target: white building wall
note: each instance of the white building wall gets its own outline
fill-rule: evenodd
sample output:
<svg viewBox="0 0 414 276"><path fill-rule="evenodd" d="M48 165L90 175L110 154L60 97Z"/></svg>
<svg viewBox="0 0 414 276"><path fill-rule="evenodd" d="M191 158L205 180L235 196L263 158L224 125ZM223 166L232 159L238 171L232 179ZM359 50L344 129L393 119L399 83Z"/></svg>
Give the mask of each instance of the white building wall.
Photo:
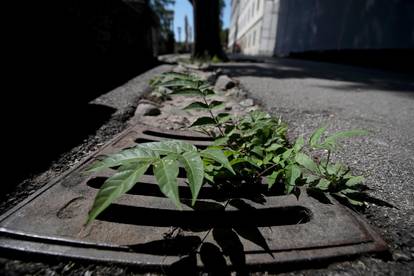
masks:
<svg viewBox="0 0 414 276"><path fill-rule="evenodd" d="M232 49L235 42L240 46L241 53L251 55L259 55L266 54L270 55L273 53L274 45L274 40L272 50L267 49L271 46L263 47L263 41L266 41L270 38L275 36L270 34L271 29L269 29L267 33L263 29L265 25L263 23L265 18L264 15L272 15L273 6L275 1L273 0L232 0L232 11L229 35L229 48ZM276 32L276 27L274 27L274 32ZM270 8L270 12L266 9ZM266 28L272 28L270 26Z"/></svg>
<svg viewBox="0 0 414 276"><path fill-rule="evenodd" d="M262 28L262 33L261 38L259 44L259 50L257 54L264 56L271 56L274 54L274 50L276 41L277 24L279 7L279 0L264 0L264 10Z"/></svg>
<svg viewBox="0 0 414 276"><path fill-rule="evenodd" d="M284 56L294 52L352 49L412 49L414 44L414 0L376 0L364 1L344 0L340 1L326 0L232 0L232 15L229 44L230 50L235 42L239 45L243 54L268 56L277 55Z"/></svg>

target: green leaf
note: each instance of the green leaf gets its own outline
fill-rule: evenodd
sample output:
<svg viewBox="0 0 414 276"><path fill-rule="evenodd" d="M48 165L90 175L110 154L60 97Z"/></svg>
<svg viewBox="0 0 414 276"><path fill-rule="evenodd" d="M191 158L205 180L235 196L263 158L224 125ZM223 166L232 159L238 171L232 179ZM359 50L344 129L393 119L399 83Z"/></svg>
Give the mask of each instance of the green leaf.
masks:
<svg viewBox="0 0 414 276"><path fill-rule="evenodd" d="M216 94L214 90L210 89L203 89L202 92L203 95L206 96L210 96Z"/></svg>
<svg viewBox="0 0 414 276"><path fill-rule="evenodd" d="M108 156L102 160L94 162L85 172L97 172L107 168L117 166L134 162L141 162L152 161L158 157L158 154L150 149L143 148L141 145L134 148L121 151L121 152Z"/></svg>
<svg viewBox="0 0 414 276"><path fill-rule="evenodd" d="M224 167L230 171L235 175L236 175L227 158L224 154L222 150L218 149L214 149L208 148L204 150L200 152L200 153L203 158L211 159L219 163Z"/></svg>
<svg viewBox="0 0 414 276"><path fill-rule="evenodd" d="M219 109L224 108L224 103L221 101L217 101L215 100L213 101L207 106L211 109Z"/></svg>
<svg viewBox="0 0 414 276"><path fill-rule="evenodd" d="M268 152L275 151L278 149L283 147L282 145L274 143L275 144L272 144L267 148L264 150Z"/></svg>
<svg viewBox="0 0 414 276"><path fill-rule="evenodd" d="M212 183L214 183L214 176L211 175L207 173L204 174L205 179Z"/></svg>
<svg viewBox="0 0 414 276"><path fill-rule="evenodd" d="M317 173L319 172L318 167L318 166L310 157L303 153L298 153L295 157L295 161L300 165L312 172Z"/></svg>
<svg viewBox="0 0 414 276"><path fill-rule="evenodd" d="M229 137L225 136L224 137L216 138L213 143L214 146L226 145L229 139Z"/></svg>
<svg viewBox="0 0 414 276"><path fill-rule="evenodd" d="M168 156L154 163L153 167L154 171L155 178L156 178L161 191L169 198L173 201L178 208L181 208L179 199L177 177L179 172L179 168L177 160L175 160L169 156Z"/></svg>
<svg viewBox="0 0 414 276"><path fill-rule="evenodd" d="M266 181L268 185L269 190L274 184L278 178L278 176L283 172L282 168L281 170L275 171L270 175L266 177Z"/></svg>
<svg viewBox="0 0 414 276"><path fill-rule="evenodd" d="M267 153L269 154L266 154L263 160L263 164L265 164L265 165L270 163L271 159L275 156L274 155L270 153L271 154Z"/></svg>
<svg viewBox="0 0 414 276"><path fill-rule="evenodd" d="M285 193L289 195L294 188L296 184L296 180L300 177L301 173L301 171L299 167L295 165L289 165L285 170L285 175L287 183L285 185Z"/></svg>
<svg viewBox="0 0 414 276"><path fill-rule="evenodd" d="M137 148L148 151L153 152L156 154L166 155L175 154L180 154L184 152L191 151L197 151L197 148L193 145L189 143L178 140L164 140L166 141L144 143L137 146Z"/></svg>
<svg viewBox="0 0 414 276"><path fill-rule="evenodd" d="M248 162L246 159L240 158L236 158L234 159L229 162L231 166L233 166L240 163L247 163L245 162L249 163Z"/></svg>
<svg viewBox="0 0 414 276"><path fill-rule="evenodd" d="M179 156L179 159L183 165L186 171L189 186L192 193L192 205L194 205L197 198L200 190L203 183L204 173L204 167L203 162L198 152L187 152Z"/></svg>
<svg viewBox="0 0 414 276"><path fill-rule="evenodd" d="M259 168L263 165L263 160L260 159L252 156L252 157L249 158L251 164L253 162L255 165L256 166Z"/></svg>
<svg viewBox="0 0 414 276"><path fill-rule="evenodd" d="M364 177L362 176L352 176L345 184L346 186L351 187L355 185L362 184L360 183L364 182Z"/></svg>
<svg viewBox="0 0 414 276"><path fill-rule="evenodd" d="M351 130L347 131L340 131L333 134L327 137L323 143L318 146L318 147L330 150L336 149L335 148L338 140L346 138L349 138L359 136L367 135L368 133L367 131L361 130Z"/></svg>
<svg viewBox="0 0 414 276"><path fill-rule="evenodd" d="M93 220L104 210L113 202L123 194L127 192L136 184L139 179L147 170L151 163L152 162L140 162L121 167L118 172L111 177L107 179L101 188L98 192L96 196L92 207L89 213L87 224L89 224Z"/></svg>
<svg viewBox="0 0 414 276"><path fill-rule="evenodd" d="M259 156L262 157L263 155L263 148L260 146L254 146L252 150L250 151L255 153Z"/></svg>
<svg viewBox="0 0 414 276"><path fill-rule="evenodd" d="M200 84L199 89L203 91L207 89L211 89L211 85L209 83L205 83L201 85Z"/></svg>
<svg viewBox="0 0 414 276"><path fill-rule="evenodd" d="M304 144L304 140L303 136L300 136L295 142L294 147L293 145L293 150L294 152L298 152L303 148Z"/></svg>
<svg viewBox="0 0 414 276"><path fill-rule="evenodd" d="M251 157L247 156L246 155L243 159L250 164L259 169L261 169L262 161L256 158ZM259 162L259 166L258 164Z"/></svg>
<svg viewBox="0 0 414 276"><path fill-rule="evenodd" d="M276 155L278 156L276 156L271 160L276 164L278 164L280 161L280 155Z"/></svg>
<svg viewBox="0 0 414 276"><path fill-rule="evenodd" d="M213 118L209 117L201 117L197 119L190 127L200 126L211 125L215 125L216 123L216 122Z"/></svg>
<svg viewBox="0 0 414 276"><path fill-rule="evenodd" d="M326 165L326 172L330 175L335 175L336 173L336 167L330 163Z"/></svg>
<svg viewBox="0 0 414 276"><path fill-rule="evenodd" d="M324 191L329 189L329 187L331 183L332 182L326 179L320 179L318 183L315 187L319 189Z"/></svg>
<svg viewBox="0 0 414 276"><path fill-rule="evenodd" d="M210 107L206 104L201 102L194 102L190 104L184 108L182 109L185 110L197 109L202 110L208 110L209 108Z"/></svg>
<svg viewBox="0 0 414 276"><path fill-rule="evenodd" d="M340 193L345 194L355 194L353 195L357 194L357 195L362 193L358 190L351 189L347 188L348 189L341 190Z"/></svg>
<svg viewBox="0 0 414 276"><path fill-rule="evenodd" d="M349 138L359 136L363 136L368 134L368 132L364 130L363 130L353 129L355 130L341 131L337 132L331 135L326 138L324 143L330 143L335 142L340 139Z"/></svg>
<svg viewBox="0 0 414 276"><path fill-rule="evenodd" d="M174 79L162 83L161 85L164 87L174 88L177 87L198 88L198 84L197 81L188 79Z"/></svg>
<svg viewBox="0 0 414 276"><path fill-rule="evenodd" d="M315 182L315 181L320 179L320 176L311 175L307 175L309 176L306 176L306 182L307 184L311 184L311 183Z"/></svg>
<svg viewBox="0 0 414 276"><path fill-rule="evenodd" d="M285 151L282 155L282 159L285 160L286 160L291 156L293 149L289 149Z"/></svg>
<svg viewBox="0 0 414 276"><path fill-rule="evenodd" d="M151 87L155 87L161 83L161 77L157 76L159 77L155 77L151 79L149 83Z"/></svg>
<svg viewBox="0 0 414 276"><path fill-rule="evenodd" d="M216 116L219 123L223 124L232 119L232 115L231 115L227 113L220 113Z"/></svg>
<svg viewBox="0 0 414 276"><path fill-rule="evenodd" d="M311 136L309 140L309 144L312 148L316 146L320 143L321 137L322 134L326 131L326 127L321 127L317 129L316 129L312 135Z"/></svg>
<svg viewBox="0 0 414 276"><path fill-rule="evenodd" d="M335 193L334 195L338 196L347 200L351 205L358 206L363 206L364 204L364 202L349 198L347 195L340 193Z"/></svg>
<svg viewBox="0 0 414 276"><path fill-rule="evenodd" d="M195 88L181 88L179 89L174 89L172 93L170 94L174 95L178 95L193 96L203 96L203 94L199 89Z"/></svg>

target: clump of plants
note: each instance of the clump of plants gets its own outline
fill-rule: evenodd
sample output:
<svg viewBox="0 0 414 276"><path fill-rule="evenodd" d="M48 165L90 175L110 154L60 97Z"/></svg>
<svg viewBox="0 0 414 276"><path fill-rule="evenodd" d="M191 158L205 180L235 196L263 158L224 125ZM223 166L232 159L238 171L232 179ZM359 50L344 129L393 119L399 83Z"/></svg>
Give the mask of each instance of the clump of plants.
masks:
<svg viewBox="0 0 414 276"><path fill-rule="evenodd" d="M114 174L106 180L97 195L90 212L88 222L91 221L120 196L128 191L135 185L139 185L139 179L148 170L152 170L161 191L180 209L181 205L177 179L180 167L186 171L186 182L191 191L192 196L191 205L195 204L202 185L211 185L219 191L224 191L228 198L234 198L239 190L261 191L264 185L282 194L294 194L299 197L301 187L314 197L329 202L328 194L351 206L365 206L366 200L364 178L352 174L351 170L345 165L331 160L332 155L338 147L338 142L342 139L367 134L361 130L340 131L330 135L325 135L326 127L317 128L307 140L302 136L291 142L287 138L287 125L278 118L274 118L265 112L255 111L240 119L222 111L223 102L211 99L216 93L210 84L195 75L178 73L164 73L152 80L150 84L156 90L162 91L166 96L183 95L197 96L198 100L193 102L183 109L204 111L205 115L195 120L191 127L213 138L213 144L207 148L202 150L187 142L172 140L139 144L135 147L111 155L94 163L87 171L96 172L110 168L115 170Z"/></svg>

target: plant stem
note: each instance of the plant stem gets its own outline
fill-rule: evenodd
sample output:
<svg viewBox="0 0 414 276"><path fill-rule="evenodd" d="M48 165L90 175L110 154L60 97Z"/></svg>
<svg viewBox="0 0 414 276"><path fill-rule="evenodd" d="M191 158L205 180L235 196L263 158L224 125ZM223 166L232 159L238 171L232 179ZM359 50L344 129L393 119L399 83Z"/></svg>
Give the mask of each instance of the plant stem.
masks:
<svg viewBox="0 0 414 276"><path fill-rule="evenodd" d="M331 151L329 150L328 149L328 154L325 168L327 168L330 160Z"/></svg>
<svg viewBox="0 0 414 276"><path fill-rule="evenodd" d="M200 246L198 246L195 248L193 249L197 250L204 242L213 229L214 228L210 228L206 234L204 236L199 245ZM224 206L223 211L225 211L225 209L226 209L228 205L231 200L231 198L227 200Z"/></svg>
<svg viewBox="0 0 414 276"><path fill-rule="evenodd" d="M273 165L267 168L258 174L257 177L260 177L265 173L279 165L280 164L273 164Z"/></svg>
<svg viewBox="0 0 414 276"><path fill-rule="evenodd" d="M206 98L207 97L203 95L203 98L202 96L204 103L208 106L208 110L212 119L216 122L216 126L218 129L221 135L224 136L224 132L223 131L219 125L219 123L217 119L212 112L211 108L210 108Z"/></svg>

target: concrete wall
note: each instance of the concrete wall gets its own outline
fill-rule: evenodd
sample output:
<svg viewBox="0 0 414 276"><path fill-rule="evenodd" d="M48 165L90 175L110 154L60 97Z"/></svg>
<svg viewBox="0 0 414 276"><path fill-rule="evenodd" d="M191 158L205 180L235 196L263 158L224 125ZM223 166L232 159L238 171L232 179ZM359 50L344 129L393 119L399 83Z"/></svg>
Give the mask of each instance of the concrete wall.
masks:
<svg viewBox="0 0 414 276"><path fill-rule="evenodd" d="M294 52L321 50L354 49L383 49L414 48L414 0L343 0L339 1L327 0L280 0L278 18L275 51L276 55L285 55Z"/></svg>

